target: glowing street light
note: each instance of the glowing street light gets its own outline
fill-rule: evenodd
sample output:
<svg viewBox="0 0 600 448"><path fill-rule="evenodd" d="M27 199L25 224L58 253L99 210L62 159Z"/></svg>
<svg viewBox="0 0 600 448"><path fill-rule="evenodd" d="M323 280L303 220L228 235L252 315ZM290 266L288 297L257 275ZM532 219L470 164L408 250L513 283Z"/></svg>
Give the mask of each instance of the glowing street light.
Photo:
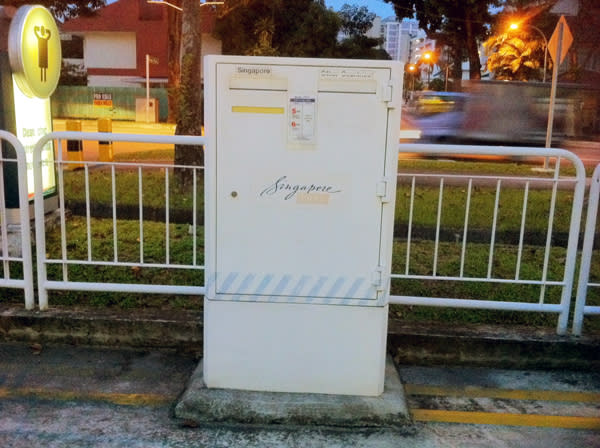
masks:
<svg viewBox="0 0 600 448"><path fill-rule="evenodd" d="M543 77L543 82L547 81L546 80L546 68L547 64L548 46L548 41L546 37L542 31L537 27L533 25L529 24L524 25L536 31L541 35L544 42L544 54ZM520 25L519 23L514 22L509 25L509 30L515 30L519 29Z"/></svg>
<svg viewBox="0 0 600 448"><path fill-rule="evenodd" d="M433 52L429 51L427 51L422 55L422 59L429 65L427 72L428 77L427 78L427 88L429 88L431 74L433 70L433 65L434 61Z"/></svg>
<svg viewBox="0 0 600 448"><path fill-rule="evenodd" d="M409 64L406 67L411 76L410 75L411 81L411 86L412 84L411 90L414 91L415 79L415 73L417 69L417 68L416 64L411 64L413 63Z"/></svg>

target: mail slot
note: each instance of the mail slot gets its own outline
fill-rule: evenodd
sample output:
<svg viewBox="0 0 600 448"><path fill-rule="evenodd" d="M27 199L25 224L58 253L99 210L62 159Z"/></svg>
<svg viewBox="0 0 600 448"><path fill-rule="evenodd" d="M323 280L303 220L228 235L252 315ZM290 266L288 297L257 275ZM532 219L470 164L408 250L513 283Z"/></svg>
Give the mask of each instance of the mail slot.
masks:
<svg viewBox="0 0 600 448"><path fill-rule="evenodd" d="M353 61L212 56L206 60L206 126L209 139L206 154L206 273L204 378L207 386L257 390L375 395L382 392L390 273L401 88L400 64L387 61Z"/></svg>

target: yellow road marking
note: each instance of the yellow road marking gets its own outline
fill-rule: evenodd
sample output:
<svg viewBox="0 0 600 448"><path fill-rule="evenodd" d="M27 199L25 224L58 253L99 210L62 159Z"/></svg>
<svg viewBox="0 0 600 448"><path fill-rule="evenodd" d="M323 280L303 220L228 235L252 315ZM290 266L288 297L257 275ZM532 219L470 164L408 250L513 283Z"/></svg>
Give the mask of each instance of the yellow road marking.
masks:
<svg viewBox="0 0 600 448"><path fill-rule="evenodd" d="M8 398L31 397L42 399L65 401L78 400L87 400L108 402L114 404L134 406L157 406L169 404L173 402L172 398L156 394L136 394L114 393L90 392L84 392L66 391L37 388L18 388L14 389L4 388L0 388L0 398Z"/></svg>
<svg viewBox="0 0 600 448"><path fill-rule="evenodd" d="M265 114L284 114L284 107L268 107L246 106L232 106L232 112L237 113L242 113Z"/></svg>
<svg viewBox="0 0 600 448"><path fill-rule="evenodd" d="M500 413L457 411L434 410L420 409L413 409L411 412L414 420L424 422L435 422L458 423L499 425L510 426L528 426L560 428L583 429L596 430L600 429L600 418L588 417L559 416Z"/></svg>
<svg viewBox="0 0 600 448"><path fill-rule="evenodd" d="M406 384L405 389L406 393L410 395L449 396L472 398L493 398L506 399L529 400L552 401L591 403L600 402L600 393L588 392L553 391L549 390L524 390L472 387L468 386L463 388L452 388L437 386Z"/></svg>

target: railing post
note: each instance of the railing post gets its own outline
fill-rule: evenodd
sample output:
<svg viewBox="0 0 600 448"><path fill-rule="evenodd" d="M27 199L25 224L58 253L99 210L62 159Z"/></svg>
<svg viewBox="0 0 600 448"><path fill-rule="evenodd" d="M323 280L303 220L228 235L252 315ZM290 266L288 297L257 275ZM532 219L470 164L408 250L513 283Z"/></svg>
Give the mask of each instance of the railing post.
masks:
<svg viewBox="0 0 600 448"><path fill-rule="evenodd" d="M587 214L579 275L575 306L572 329L573 334L579 336L582 332L589 278L593 248L600 194L600 165L598 165L595 170L592 177L589 193Z"/></svg>
<svg viewBox="0 0 600 448"><path fill-rule="evenodd" d="M12 145L15 151L17 164L18 174L19 217L21 232L21 257L23 268L23 284L25 303L26 309L30 310L34 308L33 265L31 246L30 228L29 207L27 180L27 172L25 150L17 138L12 134L8 132L0 130L0 140L5 140ZM4 160L2 160L2 170L3 168ZM5 201L4 196L0 200Z"/></svg>

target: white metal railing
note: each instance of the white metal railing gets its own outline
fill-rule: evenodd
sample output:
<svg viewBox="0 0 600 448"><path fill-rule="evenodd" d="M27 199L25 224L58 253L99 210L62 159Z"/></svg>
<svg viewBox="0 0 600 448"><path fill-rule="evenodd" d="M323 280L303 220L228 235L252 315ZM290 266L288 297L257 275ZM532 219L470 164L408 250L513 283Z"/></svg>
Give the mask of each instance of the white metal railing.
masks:
<svg viewBox="0 0 600 448"><path fill-rule="evenodd" d="M548 157L557 161L554 174L550 179L535 177L510 177L440 174L399 173L399 180L407 179L411 189L405 200L409 203L404 272L391 274L393 280L420 280L487 283L496 285L509 284L530 285L539 289L539 296L507 300L467 299L456 297L429 297L409 295L391 295L390 303L399 304L501 310L558 313L557 333L562 334L566 333L577 253L577 247L585 186L585 171L582 163L575 155L562 149L517 147L505 147L410 144L400 144L399 153L441 154L492 155L507 157ZM429 255L431 263L428 273L411 272L412 248L415 244L413 221L415 198L423 178L438 180L437 213L435 224L432 251ZM492 184L494 203L489 234L487 262L481 262L479 267L483 274L471 275L465 268L471 227L469 221L474 189L479 188L478 183ZM500 197L505 185L509 188L522 188L523 194L520 223L517 223L518 243L513 248L515 262L510 275L495 272L495 253L500 247L497 241ZM533 188L550 189L550 196L540 273L536 279L529 273L522 272L522 263L525 247L529 198ZM439 261L443 251L440 238L444 205L445 182L459 183L465 191L464 218L461 231L457 232L456 243L459 247L454 262L456 274L440 273ZM552 256L553 227L557 211L558 190L569 189L572 193L568 238L564 260L555 260ZM569 161L574 166L576 175L567 177L559 176L562 159ZM558 303L547 303L546 292L549 287L558 287L562 289ZM550 266L557 263L564 268L559 278L550 278Z"/></svg>
<svg viewBox="0 0 600 448"><path fill-rule="evenodd" d="M556 161L554 173L549 177L430 173L399 173L398 180L406 185L403 197L408 212L405 238L402 238L404 267L391 275L393 282L409 280L449 282L478 282L496 285L519 285L537 288L536 296L491 300L485 298L463 298L451 292L449 297L429 297L414 295L390 295L390 304L402 304L553 313L558 315L557 333L566 332L577 253L577 246L585 188L585 173L582 162L571 153L562 149L410 144L401 144L400 153L489 155L550 158ZM43 310L48 307L48 290L66 290L203 295L205 290L204 280L195 285L142 282L121 282L96 283L70 277L69 270L75 266L170 270L181 269L203 272L202 254L197 249L203 242L197 231L202 224L195 219L201 207L198 190L202 185L203 167L178 166L171 164L82 161L64 160L60 149L56 160L59 197L59 250L47 254L47 238L44 217L43 190L42 149L49 140L58 140L59 149L68 140L151 143L202 146L206 141L205 137L63 132L55 132L42 138L35 147L33 155L36 243L39 307ZM189 202L192 211L189 223L192 247L189 261L176 260L171 255L172 194L170 180L177 169L193 171L193 186ZM164 251L161 259L146 256L146 218L144 188L148 173L163 172L164 200L159 206L164 210L162 225ZM429 244L430 272L415 272L412 262L421 240L413 223L419 190L425 184L435 191L432 232ZM519 222L514 223L516 240L510 247L514 252L514 265L510 274L496 272L496 254L504 249L501 235L503 192L520 188L522 195ZM486 189L493 204L489 227L485 232L487 253L477 275L469 270L469 251L474 227L469 220L478 189ZM134 206L137 220L137 239L134 252L122 243L117 216L122 219L117 188L121 172L134 172L137 201ZM539 276L523 270L528 249L529 214L534 194L538 190L547 191L548 199L542 242L536 242L541 249ZM453 185L460 185L465 195L464 211L460 230L453 229L456 249L455 272L449 272L444 266L447 257L444 236L445 192ZM84 236L74 241L68 227L76 220L66 212L65 181L75 173L81 178L83 211L81 217ZM112 223L109 235L94 235L93 189L99 173L108 180L104 187L109 191L110 205L106 218ZM11 261L23 261L25 280L11 280L0 285L25 288L27 308L34 307L33 282L30 252L23 249L23 258L1 259L5 266ZM557 255L554 245L556 214L564 212L558 197L565 192L570 195L568 202L568 228L564 250ZM25 177L19 175L22 228L29 222ZM3 132L0 136L16 148L21 169L25 169L24 151L13 135ZM592 183L591 209L598 206L598 168ZM573 165L576 174L567 176L559 175L564 159ZM586 248L596 232L588 211ZM597 313L597 307L587 307L578 300L577 313ZM23 232L23 247L30 248L29 233ZM591 258L592 246L584 250L584 263ZM548 298L549 288L559 289L561 294ZM3 255L7 253L5 231L3 225ZM5 210L1 209L2 223L6 222ZM98 244L109 246L108 256L104 246L100 252ZM74 257L72 246L81 246ZM582 276L586 273L586 266L582 264ZM49 277L48 270L52 265L53 275ZM69 170L74 166L81 166L80 170ZM586 282L585 287L599 285Z"/></svg>
<svg viewBox="0 0 600 448"><path fill-rule="evenodd" d="M180 166L172 164L131 163L62 160L62 140L152 143L200 146L205 145L205 137L67 132L53 132L43 137L34 148L33 163L35 186L35 214L38 296L40 310L48 309L48 290L68 290L203 295L205 290L204 285L175 285L144 283L97 283L86 281L71 281L68 268L78 266L110 267L135 269L141 268L182 269L202 271L205 267L199 263L197 233L202 223L198 223L196 217L200 206L198 194L199 180L203 167L195 166ZM171 196L179 193L170 191L171 179L176 170L191 170L193 179L190 196L191 214L189 223L192 241L192 256L190 261L172 260L171 255ZM56 163L58 175L57 180L59 195L60 254L47 254L42 181L42 149L49 140L57 140L59 149ZM164 253L157 262L156 255L150 260L145 254L146 223L144 219L144 182L149 173L158 171L164 174L164 202L160 205L164 210L163 232ZM128 187L137 189L137 237L135 243L139 249L135 256L121 248L122 243L117 222L118 207L117 186L120 172L133 171L137 174L136 185ZM112 225L111 235L105 238L106 245L112 245L111 255L96 255L98 248L94 249L92 228L91 191L93 187L92 172L103 167L103 175L109 179L109 185L111 201L110 218ZM70 167L80 167L84 191L85 221L85 242L72 242L67 227L69 221L66 212L65 173ZM69 253L69 246L85 244L84 255L74 256ZM59 279L48 279L48 268L53 265L61 267Z"/></svg>
<svg viewBox="0 0 600 448"><path fill-rule="evenodd" d="M2 276L0 280L0 287L15 288L23 289L26 309L33 309L34 303L33 268L32 259L30 229L27 177L27 167L25 151L22 145L14 135L8 132L0 130L0 143L4 141L9 143L15 151L15 158L5 158L4 150L0 154L0 215L1 249L0 260L2 264ZM5 194L5 173L4 169L7 162L16 164L17 172L18 194L19 207L18 212L19 231L17 237L20 241L19 253L11 254L9 246L9 221L6 207ZM11 263L21 263L22 269L22 275L18 278L14 278L11 274Z"/></svg>
<svg viewBox="0 0 600 448"><path fill-rule="evenodd" d="M576 335L581 335L582 331L584 315L596 315L600 314L600 306L587 305L586 302L589 287L600 288L600 283L590 281L590 271L593 255L594 240L596 232L596 223L599 210L600 186L600 165L598 165L594 171L591 181L588 199L588 205L587 214L578 283L572 331Z"/></svg>

